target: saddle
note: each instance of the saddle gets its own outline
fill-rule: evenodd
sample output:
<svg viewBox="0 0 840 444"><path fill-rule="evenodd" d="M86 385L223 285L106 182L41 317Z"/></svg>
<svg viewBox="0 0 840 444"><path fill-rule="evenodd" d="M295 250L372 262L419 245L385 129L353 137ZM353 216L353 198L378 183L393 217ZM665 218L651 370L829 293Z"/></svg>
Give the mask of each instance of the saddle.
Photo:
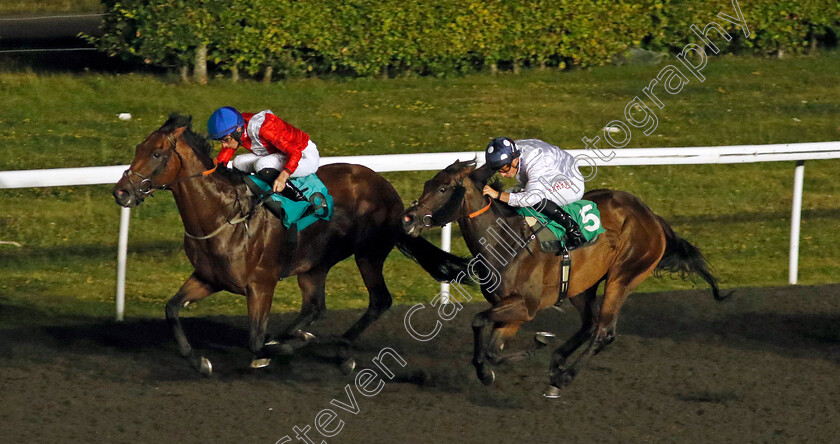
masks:
<svg viewBox="0 0 840 444"><path fill-rule="evenodd" d="M270 212L283 221L284 225L288 228L296 228L299 232L318 220L329 220L333 212L333 199L323 182L314 174L291 179L292 183L303 192L306 201L294 201L278 193L272 193L271 185L261 179L256 175L252 174L244 177L244 181L250 190Z"/></svg>
<svg viewBox="0 0 840 444"><path fill-rule="evenodd" d="M565 229L559 224L532 208L526 207L517 208L518 213L522 215L536 237L541 251L546 253L559 255L563 251L569 251L574 250L566 247ZM600 214L595 203L587 200L581 200L565 205L561 208L577 222L586 241L576 248L583 248L596 243L599 235L605 231L601 223Z"/></svg>

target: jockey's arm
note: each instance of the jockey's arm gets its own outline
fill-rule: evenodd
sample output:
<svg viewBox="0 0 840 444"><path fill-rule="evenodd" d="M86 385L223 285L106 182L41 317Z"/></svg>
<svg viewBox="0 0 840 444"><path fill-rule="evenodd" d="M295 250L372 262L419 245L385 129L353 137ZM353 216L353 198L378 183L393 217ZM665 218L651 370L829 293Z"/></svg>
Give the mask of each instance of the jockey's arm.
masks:
<svg viewBox="0 0 840 444"><path fill-rule="evenodd" d="M217 156L215 160L217 165L226 165L233 157L235 153L236 149L232 148L223 148Z"/></svg>
<svg viewBox="0 0 840 444"><path fill-rule="evenodd" d="M488 185L483 188L483 194L488 196L494 199L497 199L503 202L508 203L510 198L510 193L497 191Z"/></svg>
<svg viewBox="0 0 840 444"><path fill-rule="evenodd" d="M302 156L302 151L304 147L299 148L290 146L283 136L280 119L276 118L265 122L260 130L259 136L279 151L285 154L287 158L282 172L287 172L286 179L295 171Z"/></svg>

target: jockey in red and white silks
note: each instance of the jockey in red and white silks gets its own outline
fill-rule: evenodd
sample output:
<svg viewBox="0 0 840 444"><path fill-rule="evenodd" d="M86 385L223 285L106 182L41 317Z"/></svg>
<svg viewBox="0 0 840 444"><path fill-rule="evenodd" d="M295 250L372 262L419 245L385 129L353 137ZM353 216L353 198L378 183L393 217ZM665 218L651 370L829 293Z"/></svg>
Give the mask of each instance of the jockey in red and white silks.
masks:
<svg viewBox="0 0 840 444"><path fill-rule="evenodd" d="M516 179L523 188L522 192L510 193L507 203L512 206L519 207L530 207L538 205L541 199L545 198L561 206L580 200L584 193L584 181L573 156L558 147L537 139L521 139L514 142L521 152Z"/></svg>
<svg viewBox="0 0 840 444"><path fill-rule="evenodd" d="M241 140L241 146L252 152L237 156L233 161L233 167L243 172L256 172L266 168L289 171L290 177L302 177L313 173L318 169L319 161L319 155L316 144L310 140L309 135L284 121L269 110L265 110L258 113L241 113L246 123ZM223 148L216 159L218 163L227 163L235 152L235 148Z"/></svg>

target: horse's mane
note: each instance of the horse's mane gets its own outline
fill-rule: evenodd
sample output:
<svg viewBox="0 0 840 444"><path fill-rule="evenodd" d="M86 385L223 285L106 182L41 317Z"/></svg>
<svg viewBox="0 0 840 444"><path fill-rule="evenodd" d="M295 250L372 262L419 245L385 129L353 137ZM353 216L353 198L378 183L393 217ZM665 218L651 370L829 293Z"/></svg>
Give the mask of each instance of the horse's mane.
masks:
<svg viewBox="0 0 840 444"><path fill-rule="evenodd" d="M159 131L166 133L173 131L178 128L187 127L182 135L182 139L198 154L201 159L210 158L210 154L212 150L212 146L208 140L203 136L194 132L191 127L192 121L192 116L172 113L164 124L160 127Z"/></svg>

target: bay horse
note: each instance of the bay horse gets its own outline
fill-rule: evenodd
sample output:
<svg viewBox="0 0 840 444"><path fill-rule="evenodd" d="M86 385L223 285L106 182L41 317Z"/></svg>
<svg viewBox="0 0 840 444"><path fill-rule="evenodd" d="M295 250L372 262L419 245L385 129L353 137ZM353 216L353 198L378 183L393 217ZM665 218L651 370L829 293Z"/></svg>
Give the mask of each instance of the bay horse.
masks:
<svg viewBox="0 0 840 444"><path fill-rule="evenodd" d="M206 139L191 130L191 117L175 114L136 147L135 157L112 191L116 202L123 207L137 206L155 190L170 189L185 227L184 250L195 270L166 305L165 312L180 351L194 369L205 375L212 374L212 362L193 351L179 320L179 309L222 290L245 296L250 324L250 350L255 354L250 366L257 368L268 365L273 355L291 353L294 344L311 340L315 336L303 330L325 313L325 283L328 272L338 262L353 255L369 294L369 304L364 315L339 338L345 348L391 306L392 300L383 276L383 262L395 245L439 280L451 279L466 262L437 248L427 241L416 239L401 232L399 219L404 208L400 197L388 181L367 167L345 163L323 166L316 173L334 198L334 211L329 221L320 220L298 233L285 227L280 220L251 198L243 181L243 174L220 166L216 168L210 154L213 147ZM281 279L296 274L302 294L301 312L277 339L267 341L266 330L276 283ZM350 372L356 364L346 355L341 369Z"/></svg>
<svg viewBox="0 0 840 444"><path fill-rule="evenodd" d="M481 291L492 307L477 314L473 320L474 342L473 362L479 379L489 386L496 376L484 360L494 364L518 360L530 355L532 351L502 354L506 340L514 336L522 324L533 319L539 310L553 306L560 298L561 256L540 252L524 219L508 205L495 202L482 194L482 189L495 172L485 165L477 168L474 161L456 162L425 183L422 195L403 215L402 226L413 237L430 226L439 226L457 220L468 248L478 261L475 281L481 284ZM699 275L710 285L715 299L722 300L730 295L720 295L716 279L709 271L706 261L698 249L674 233L670 226L638 198L627 192L603 190L588 191L583 198L595 202L600 211L602 225L606 230L594 244L571 251L571 275L567 295L580 314L582 322L580 330L553 352L549 372L550 385L543 394L556 399L591 357L615 340L619 312L628 295L647 278L657 271ZM566 368L566 361L580 346L588 342L587 347L571 365ZM596 292L601 282L605 282L603 303L596 305ZM484 329L489 322L493 326L489 344L485 344ZM534 348L547 344L545 338L537 335ZM498 280L488 277L497 272Z"/></svg>

